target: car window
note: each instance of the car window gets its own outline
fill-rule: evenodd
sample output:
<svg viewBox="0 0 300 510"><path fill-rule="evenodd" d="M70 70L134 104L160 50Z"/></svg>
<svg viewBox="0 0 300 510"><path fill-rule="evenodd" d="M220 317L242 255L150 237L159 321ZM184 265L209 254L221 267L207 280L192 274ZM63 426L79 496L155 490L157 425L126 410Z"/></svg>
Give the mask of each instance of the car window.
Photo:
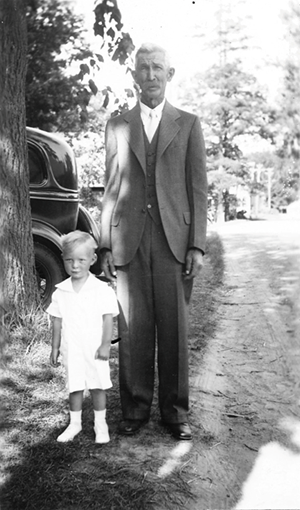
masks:
<svg viewBox="0 0 300 510"><path fill-rule="evenodd" d="M28 144L28 157L30 177L30 184L41 184L45 180L47 175L46 168L44 160L42 156L37 149L32 146Z"/></svg>

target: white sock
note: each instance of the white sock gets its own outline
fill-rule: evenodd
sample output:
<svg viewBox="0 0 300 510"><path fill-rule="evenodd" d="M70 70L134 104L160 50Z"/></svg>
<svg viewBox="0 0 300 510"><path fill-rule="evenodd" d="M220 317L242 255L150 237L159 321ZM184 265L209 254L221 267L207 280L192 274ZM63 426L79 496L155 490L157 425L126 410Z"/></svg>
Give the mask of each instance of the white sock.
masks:
<svg viewBox="0 0 300 510"><path fill-rule="evenodd" d="M99 423L103 423L103 421L106 421L106 409L102 410L99 411L95 410L94 411L94 417L95 425Z"/></svg>
<svg viewBox="0 0 300 510"><path fill-rule="evenodd" d="M101 444L108 443L110 440L108 427L106 421L106 409L99 411L94 410L94 420L95 427L94 425L95 436L96 434L95 442Z"/></svg>
<svg viewBox="0 0 300 510"><path fill-rule="evenodd" d="M66 429L57 439L58 442L65 442L72 441L77 434L82 430L81 419L82 412L81 410L79 411L70 411L70 423Z"/></svg>
<svg viewBox="0 0 300 510"><path fill-rule="evenodd" d="M78 411L70 411L70 424L80 424L81 426L82 416L82 410Z"/></svg>

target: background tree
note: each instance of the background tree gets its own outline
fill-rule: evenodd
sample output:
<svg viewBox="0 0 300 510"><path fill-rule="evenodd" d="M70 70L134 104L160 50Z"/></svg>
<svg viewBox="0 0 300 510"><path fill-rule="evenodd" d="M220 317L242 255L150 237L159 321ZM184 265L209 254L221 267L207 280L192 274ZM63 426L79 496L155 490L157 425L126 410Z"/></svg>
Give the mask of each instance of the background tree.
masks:
<svg viewBox="0 0 300 510"><path fill-rule="evenodd" d="M279 161L274 170L275 177L272 192L274 204L277 207L286 205L299 198L299 181L300 173L299 169L300 159L300 90L299 86L300 78L300 7L299 2L291 1L289 7L286 11L284 16L286 27L286 40L288 44L287 58L282 64L284 77L283 86L279 100L279 108L277 114L278 129L277 144L277 154L279 157Z"/></svg>
<svg viewBox="0 0 300 510"><path fill-rule="evenodd" d="M250 168L242 149L246 139L253 140L260 138L272 140L274 135L272 129L273 110L268 104L255 77L248 73L244 72L240 62L236 60L221 66L216 65L207 70L204 74L195 76L186 99L182 101L201 117L205 136L208 160L208 175L211 195L219 205L223 202L226 219L228 219L229 211L230 188L239 184L247 185L250 189L251 177Z"/></svg>
<svg viewBox="0 0 300 510"><path fill-rule="evenodd" d="M36 302L36 289L34 269L33 244L31 232L31 217L28 188L29 176L27 157L27 146L25 136L25 86L26 64L26 24L24 4L22 0L0 0L0 16L1 20L0 43L0 104L1 120L0 124L1 136L0 163L0 196L1 212L0 216L1 254L1 316L10 311L22 312L27 306Z"/></svg>
<svg viewBox="0 0 300 510"><path fill-rule="evenodd" d="M243 12L244 2L229 0L219 2L215 15L215 23L214 38L209 41L213 64L204 71L196 75L187 83L182 83L181 90L183 91L181 99L183 106L191 109L201 118L207 147L207 162L210 197L213 203L219 210L223 207L226 221L230 216L230 206L236 206L236 197L230 193L230 189L242 185L251 191L253 187L251 182L252 176L249 163L243 152L245 142L254 144L260 139L267 139L274 144L274 109L268 105L266 97L257 79L245 66L247 52L251 52L251 45L248 39L245 21L239 13Z"/></svg>
<svg viewBox="0 0 300 510"><path fill-rule="evenodd" d="M80 65L85 69L83 62L88 59L92 60L92 52L89 48L84 36L83 20L74 14L69 6L69 2L65 0L36 0L27 2L26 17L27 21L28 41L27 73L26 78L26 113L28 125L51 131L56 125L66 130L76 126L84 117L87 104L92 93L93 83L86 89L81 80L83 72Z"/></svg>

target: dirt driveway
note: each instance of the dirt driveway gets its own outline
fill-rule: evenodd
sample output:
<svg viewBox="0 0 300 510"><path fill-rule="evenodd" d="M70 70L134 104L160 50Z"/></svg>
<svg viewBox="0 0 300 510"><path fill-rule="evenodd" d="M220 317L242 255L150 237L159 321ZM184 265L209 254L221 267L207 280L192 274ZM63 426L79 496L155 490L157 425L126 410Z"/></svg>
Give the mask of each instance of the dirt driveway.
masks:
<svg viewBox="0 0 300 510"><path fill-rule="evenodd" d="M191 399L193 414L198 416L205 431L212 435L212 439L206 446L198 442L192 446L198 462L194 464L195 478L190 484L197 493L197 501L189 506L189 510L220 509L300 509L300 281L299 277L300 247L300 225L297 218L286 215L275 215L260 221L241 220L227 223L217 228L225 247L226 272L224 285L218 297L218 325L216 333L208 346L201 366L193 378Z"/></svg>

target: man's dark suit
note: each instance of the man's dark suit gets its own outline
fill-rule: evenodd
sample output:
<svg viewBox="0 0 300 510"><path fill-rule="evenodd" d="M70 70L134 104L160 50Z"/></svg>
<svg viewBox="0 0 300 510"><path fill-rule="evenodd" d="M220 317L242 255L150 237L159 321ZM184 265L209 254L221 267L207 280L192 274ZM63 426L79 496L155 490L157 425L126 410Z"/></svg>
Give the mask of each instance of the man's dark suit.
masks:
<svg viewBox="0 0 300 510"><path fill-rule="evenodd" d="M161 221L160 225L154 224L147 211L147 175L145 137L138 103L131 111L113 118L108 122L106 132L106 188L102 206L101 231L101 247L111 250L118 273L118 286L117 291L121 309L120 322L120 387L123 416L128 419L148 419L153 393L154 349L155 325L158 341L159 403L162 417L165 422L174 423L186 421L188 408L188 389L187 308L192 286L192 281L186 281L183 275L187 249L194 248L205 251L206 222L207 218L206 206L207 184L205 166L205 148L199 120L196 116L178 109L166 102L159 127L156 155L155 177L157 202ZM146 250L150 250L149 260L143 267Z"/></svg>

